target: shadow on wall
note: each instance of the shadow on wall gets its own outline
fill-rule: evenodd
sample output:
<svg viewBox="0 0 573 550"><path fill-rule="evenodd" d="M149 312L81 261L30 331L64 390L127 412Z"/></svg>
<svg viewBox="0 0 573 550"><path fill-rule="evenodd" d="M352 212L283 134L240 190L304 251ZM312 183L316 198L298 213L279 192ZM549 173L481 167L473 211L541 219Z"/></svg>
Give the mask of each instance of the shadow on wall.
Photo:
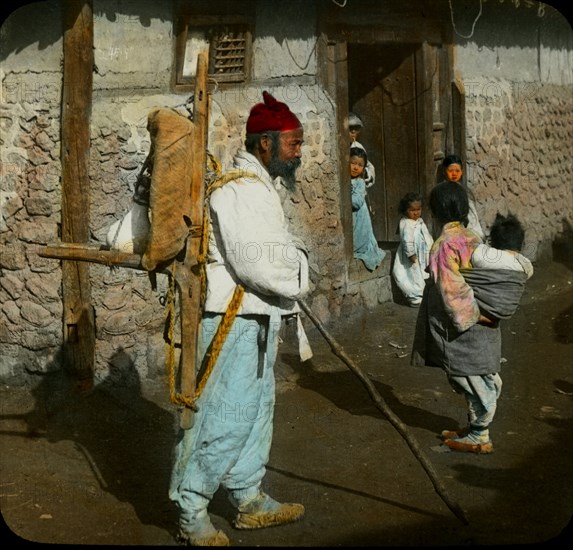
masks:
<svg viewBox="0 0 573 550"><path fill-rule="evenodd" d="M40 51L50 47L62 39L64 33L62 0L48 0L43 2L19 3L9 3L9 8L2 9L2 22L8 20L8 24L3 28L2 45L0 52L0 62L5 60L12 54L16 54L33 45ZM120 26L138 24L145 28L151 27L152 20L173 21L174 17L172 2L155 2L150 0L142 2L96 2L93 6L93 16L105 19ZM314 17L314 6L303 0L292 0L281 7L281 21L275 25L272 32L278 43L289 37L298 38L310 38L314 27L310 22ZM200 5L198 9L214 15L233 11L232 2L211 3L207 0L192 3ZM275 22L274 8L269 2L261 2L257 7L257 16Z"/></svg>
<svg viewBox="0 0 573 550"><path fill-rule="evenodd" d="M51 0L42 2L20 3L9 3L2 11L2 21L7 23L3 28L3 41L0 53L0 60L4 61L12 54L16 54L33 45L40 51L52 46L62 39L64 32L62 2L58 0ZM94 16L105 16L107 20L112 22L117 21L121 18L129 24L137 21L144 27L150 27L152 19L168 20L172 19L170 5L161 5L150 2L145 4L134 2L129 3L113 2L107 6L103 3L97 3L93 11Z"/></svg>

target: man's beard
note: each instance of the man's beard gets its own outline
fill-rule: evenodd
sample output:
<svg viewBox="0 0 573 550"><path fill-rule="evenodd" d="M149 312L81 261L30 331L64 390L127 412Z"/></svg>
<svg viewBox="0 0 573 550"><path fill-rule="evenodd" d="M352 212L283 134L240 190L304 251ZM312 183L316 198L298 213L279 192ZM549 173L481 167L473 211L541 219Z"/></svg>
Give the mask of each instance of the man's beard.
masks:
<svg viewBox="0 0 573 550"><path fill-rule="evenodd" d="M273 147L270 160L267 166L267 170L273 179L279 177L283 179L286 188L291 192L296 189L296 180L295 176L296 170L301 166L301 161L299 158L295 158L288 161L283 161L278 158L278 147Z"/></svg>

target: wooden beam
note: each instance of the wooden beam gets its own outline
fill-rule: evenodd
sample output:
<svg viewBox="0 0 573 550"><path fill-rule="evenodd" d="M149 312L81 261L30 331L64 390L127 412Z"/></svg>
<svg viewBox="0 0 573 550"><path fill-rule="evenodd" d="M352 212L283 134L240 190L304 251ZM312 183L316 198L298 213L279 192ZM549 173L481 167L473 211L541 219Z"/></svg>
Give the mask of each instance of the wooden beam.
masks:
<svg viewBox="0 0 573 550"><path fill-rule="evenodd" d="M435 182L433 103L433 81L436 77L437 70L436 47L424 42L416 52L416 87L417 109L417 139L419 172L418 178L419 191L427 197Z"/></svg>
<svg viewBox="0 0 573 550"><path fill-rule="evenodd" d="M142 265L142 256L137 254L131 254L103 248L101 245L69 243L61 243L38 246L37 254L41 257L65 260L70 261L76 261L94 263L110 266L124 267L141 270L146 270Z"/></svg>
<svg viewBox="0 0 573 550"><path fill-rule="evenodd" d="M62 193L61 236L63 242L83 243L89 240L89 198L90 194L89 175L90 125L94 58L93 53L93 14L91 0L70 0L63 3L64 42L61 155L62 169ZM95 353L95 325L88 265L84 263L62 262L63 304L63 338L66 367L81 381L92 379Z"/></svg>
<svg viewBox="0 0 573 550"><path fill-rule="evenodd" d="M195 395L196 377L197 345L200 328L201 312L201 281L197 260L199 256L201 240L201 234L191 234L187 241L184 269L177 270L175 278L181 292L181 332L182 336L181 363L181 392L184 397L191 398ZM207 88L208 62L206 54L200 52L197 62L193 115L194 131L191 159L191 179L188 191L191 195L192 209L190 215L193 224L201 228L203 219L204 191L204 182L207 154L209 99ZM189 429L193 422L193 409L184 406L180 421L181 429Z"/></svg>
<svg viewBox="0 0 573 550"><path fill-rule="evenodd" d="M351 259L353 255L353 230L351 196L351 181L349 169L349 135L347 125L349 97L348 90L347 44L344 40L338 41L329 40L324 33L321 37L321 68L321 75L324 80L323 84L334 101L336 108L336 123L337 141L339 145L338 164L337 168L340 180L340 201L341 219L344 237L344 251L346 259Z"/></svg>
<svg viewBox="0 0 573 550"><path fill-rule="evenodd" d="M465 139L466 135L465 124L465 91L458 81L453 81L451 84L452 95L451 93L452 109L452 120L453 142L454 151L467 163L466 149L466 143ZM466 165L466 172L467 170L467 164Z"/></svg>

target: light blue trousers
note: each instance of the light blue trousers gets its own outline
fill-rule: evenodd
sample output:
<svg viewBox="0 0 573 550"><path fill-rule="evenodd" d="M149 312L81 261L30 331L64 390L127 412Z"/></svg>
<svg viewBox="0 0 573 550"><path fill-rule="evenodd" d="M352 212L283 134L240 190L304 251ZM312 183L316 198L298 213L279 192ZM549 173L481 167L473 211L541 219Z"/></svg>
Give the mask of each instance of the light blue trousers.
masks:
<svg viewBox="0 0 573 550"><path fill-rule="evenodd" d="M278 326L268 326L268 317L259 316L245 317L237 316L203 392L197 403L199 409L194 415L194 423L191 429L181 430L176 446L169 495L180 509L180 527L191 526L199 511L204 510L219 487L223 486L230 491L231 500L240 501L256 496L268 462L272 438L275 397L274 365L278 348ZM207 315L203 320L198 357L203 357L221 319L221 315Z"/></svg>
<svg viewBox="0 0 573 550"><path fill-rule="evenodd" d="M494 418L497 406L497 401L501 393L502 385L502 380L498 373L491 374L470 376L449 376L448 379L452 387L456 392L461 393L465 396L468 407L468 417L470 425L473 429L480 430L487 429Z"/></svg>

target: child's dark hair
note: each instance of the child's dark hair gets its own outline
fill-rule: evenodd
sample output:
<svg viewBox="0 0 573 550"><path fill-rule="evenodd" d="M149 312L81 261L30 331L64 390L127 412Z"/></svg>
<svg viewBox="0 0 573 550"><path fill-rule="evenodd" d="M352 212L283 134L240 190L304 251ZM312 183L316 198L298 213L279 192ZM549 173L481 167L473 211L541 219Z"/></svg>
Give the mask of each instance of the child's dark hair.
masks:
<svg viewBox="0 0 573 550"><path fill-rule="evenodd" d="M405 217L408 207L414 202L418 202L423 203L423 198L421 194L416 192L409 192L402 197L399 203L398 209L400 214Z"/></svg>
<svg viewBox="0 0 573 550"><path fill-rule="evenodd" d="M366 165L368 158L367 160L367 155L365 150L360 147L351 147L350 150L350 157L355 156L356 156L363 159Z"/></svg>
<svg viewBox="0 0 573 550"><path fill-rule="evenodd" d="M459 167L464 167L461 159L458 155L452 154L447 156L443 159L442 166L445 169L452 164L457 164L461 166Z"/></svg>
<svg viewBox="0 0 573 550"><path fill-rule="evenodd" d="M520 252L523 247L525 235L524 229L518 218L509 212L506 217L498 213L492 226L490 232L490 244L495 248L515 251Z"/></svg>
<svg viewBox="0 0 573 550"><path fill-rule="evenodd" d="M468 195L464 187L454 182L445 181L435 186L431 191L429 200L430 208L434 216L439 222L443 224L455 221L462 222L466 227L468 223L469 203Z"/></svg>

